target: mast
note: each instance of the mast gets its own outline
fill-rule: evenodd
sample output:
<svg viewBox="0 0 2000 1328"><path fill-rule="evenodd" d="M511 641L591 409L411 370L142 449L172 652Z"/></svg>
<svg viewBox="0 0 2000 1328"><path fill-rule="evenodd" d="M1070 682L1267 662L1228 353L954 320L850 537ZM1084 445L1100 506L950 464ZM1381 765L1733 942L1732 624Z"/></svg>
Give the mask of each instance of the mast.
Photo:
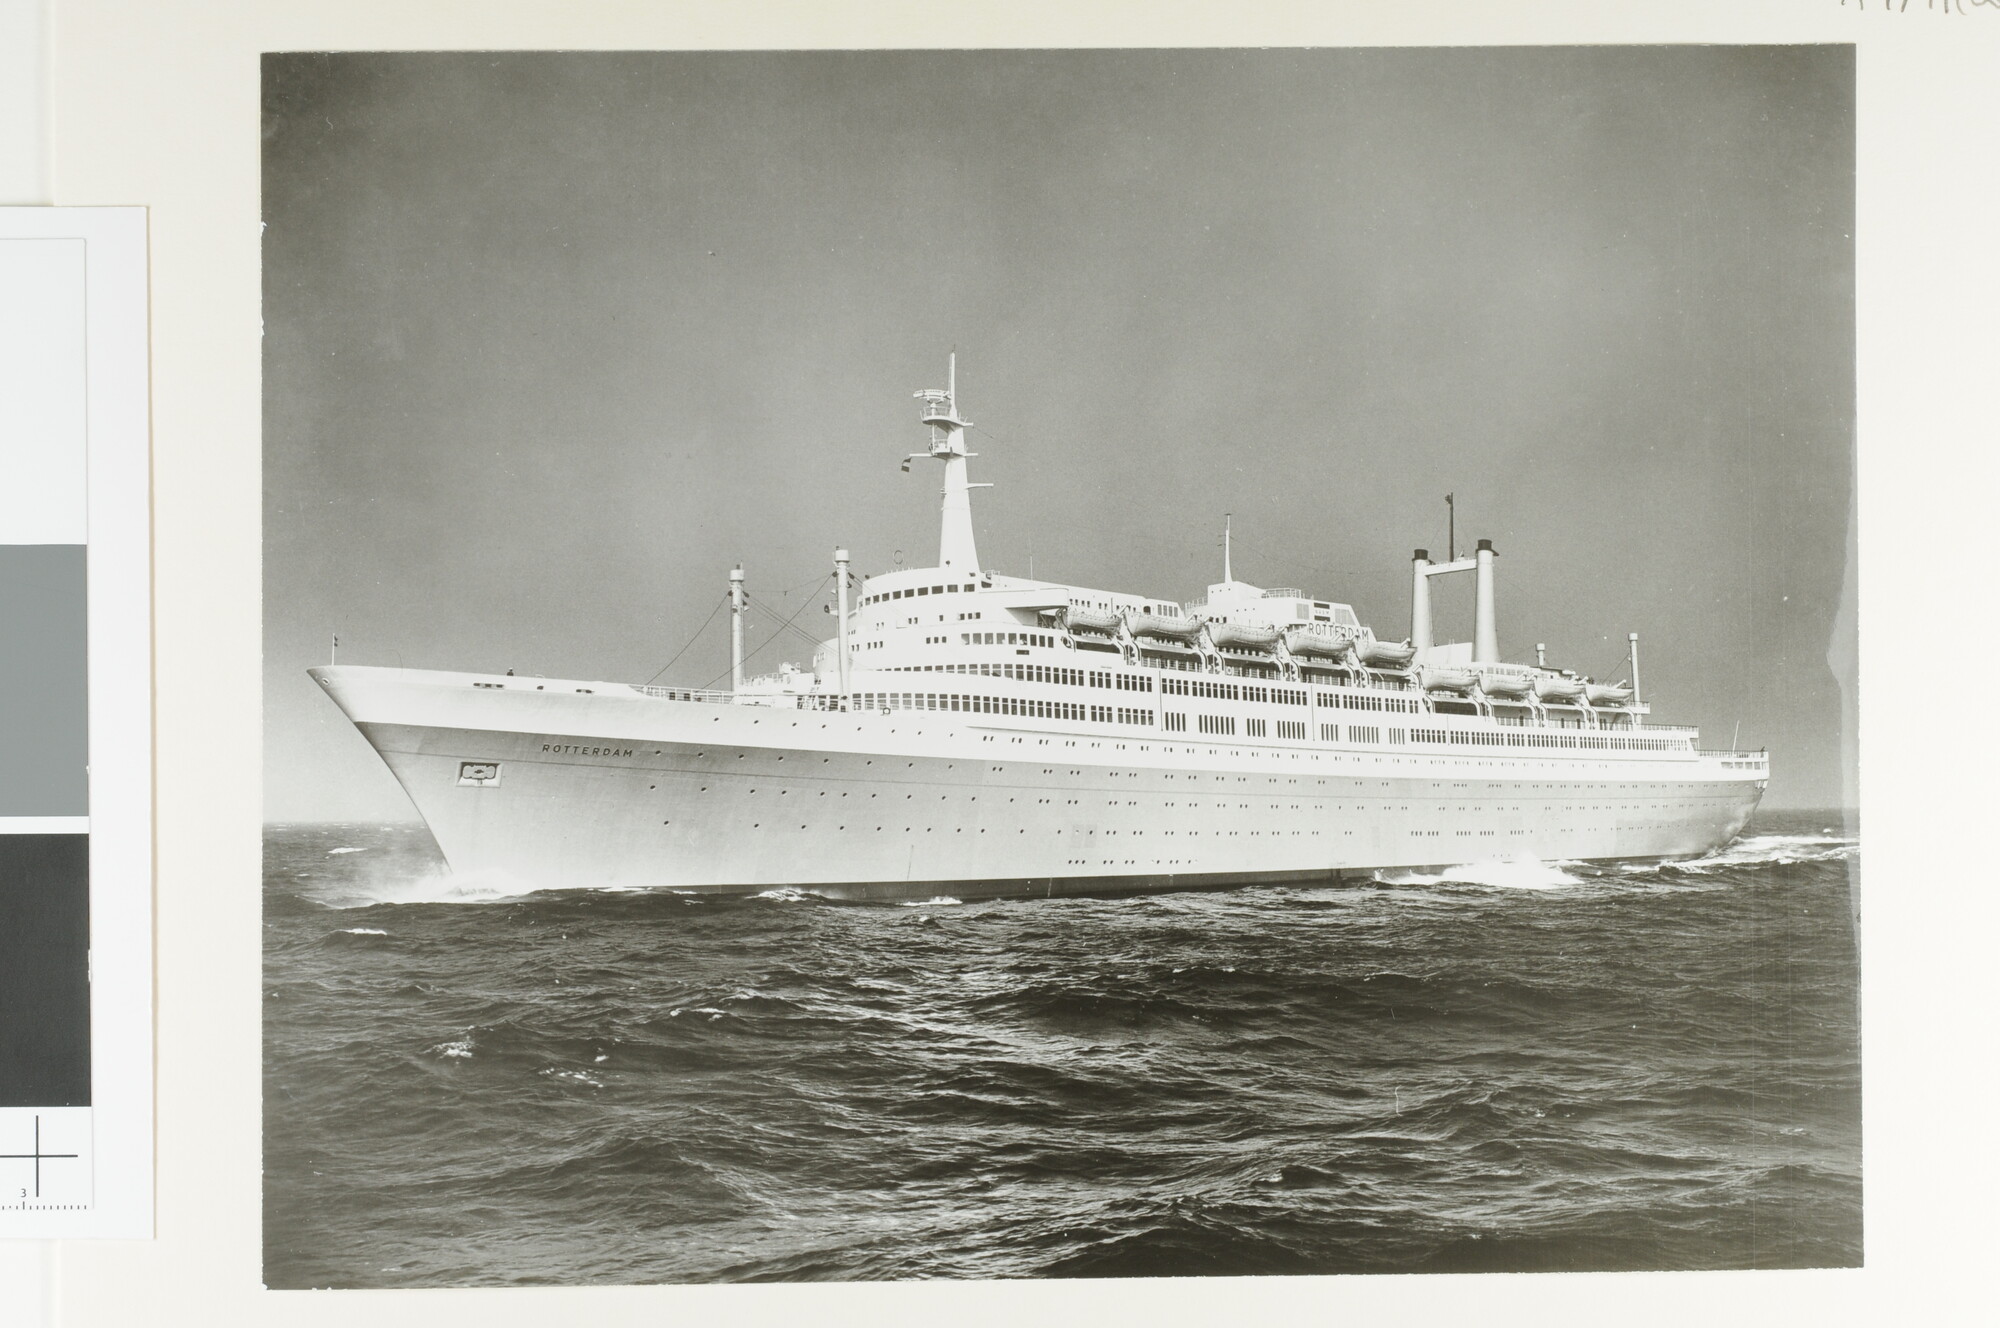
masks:
<svg viewBox="0 0 2000 1328"><path fill-rule="evenodd" d="M1634 727L1640 727L1642 719L1637 707L1643 703L1643 695L1640 684L1639 664L1638 633L1633 632L1628 634L1629 648L1629 662L1634 706L1633 721Z"/></svg>
<svg viewBox="0 0 2000 1328"><path fill-rule="evenodd" d="M1231 567L1231 514L1225 513L1224 563L1224 583L1234 582Z"/></svg>
<svg viewBox="0 0 2000 1328"><path fill-rule="evenodd" d="M745 596L744 573L740 563L729 573L729 595L731 611L731 690L736 693L742 689L743 638L743 617Z"/></svg>
<svg viewBox="0 0 2000 1328"><path fill-rule="evenodd" d="M846 708L850 685L850 657L848 613L848 573L849 551L843 547L834 550L838 603L838 627L837 640L839 656L838 676L840 692L840 708Z"/></svg>
<svg viewBox="0 0 2000 1328"><path fill-rule="evenodd" d="M920 421L931 428L931 443L928 452L910 454L905 463L923 455L944 461L945 471L941 497L941 528L939 566L969 575L977 573L978 565L971 520L969 494L972 488L991 486L969 482L966 459L977 454L966 449L964 431L973 424L957 415L955 395L955 351L949 357L947 389L928 389L912 394L921 401Z"/></svg>

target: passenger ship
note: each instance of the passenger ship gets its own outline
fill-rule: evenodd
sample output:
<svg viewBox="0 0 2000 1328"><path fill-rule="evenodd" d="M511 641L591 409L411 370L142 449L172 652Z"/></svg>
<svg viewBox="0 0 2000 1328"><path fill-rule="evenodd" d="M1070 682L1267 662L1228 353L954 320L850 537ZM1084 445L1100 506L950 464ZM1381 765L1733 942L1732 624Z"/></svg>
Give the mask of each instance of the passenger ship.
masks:
<svg viewBox="0 0 2000 1328"><path fill-rule="evenodd" d="M1347 605L1234 580L1225 543L1223 579L1197 604L1002 575L979 566L972 531L966 429L956 404L954 363L948 388L917 393L930 447L905 459L943 462L939 564L853 580L836 549L836 635L802 668L746 682L742 676L743 571L731 572L733 686L727 691L393 668L330 666L309 670L401 781L454 872L497 873L531 885L749 893L788 887L846 900L1027 896L1295 882L1504 859L1667 859L1708 853L1741 832L1768 781L1764 753L1699 750L1695 729L1653 724L1638 687L1635 633L1628 682L1601 683L1568 670L1498 657L1492 544L1437 564L1415 552L1410 637L1382 640ZM1462 573L1476 578L1473 642L1433 643L1429 588L1434 577Z"/></svg>

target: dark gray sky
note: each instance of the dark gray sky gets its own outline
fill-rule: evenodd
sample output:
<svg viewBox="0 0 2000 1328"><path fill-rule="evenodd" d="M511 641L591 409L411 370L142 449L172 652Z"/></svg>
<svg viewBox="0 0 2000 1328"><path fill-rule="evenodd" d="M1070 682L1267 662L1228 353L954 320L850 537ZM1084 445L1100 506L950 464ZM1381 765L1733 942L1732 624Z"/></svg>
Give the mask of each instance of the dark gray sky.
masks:
<svg viewBox="0 0 2000 1328"><path fill-rule="evenodd" d="M1834 637L1846 559L1853 422L1853 65L1850 47L267 56L264 144L267 813L275 820L412 817L389 775L303 673L339 631L344 661L645 681L695 633L741 559L754 595L790 613L844 542L866 572L935 561L937 468L896 468L924 440L909 393L942 383L945 352L958 348L962 408L975 422L975 524L984 565L1186 601L1219 576L1222 513L1235 513L1237 576L1348 601L1386 637L1407 634L1410 549L1443 550L1445 490L1457 492L1461 543L1496 541L1502 653L1615 677L1634 629L1656 718L1774 750L1770 806L1843 802L1842 701L1827 656L1852 654L1851 617ZM666 680L700 686L728 668L721 616ZM1440 596L1440 639L1469 637L1469 586ZM808 653L781 639L754 657L753 670ZM780 620L752 613L753 648Z"/></svg>

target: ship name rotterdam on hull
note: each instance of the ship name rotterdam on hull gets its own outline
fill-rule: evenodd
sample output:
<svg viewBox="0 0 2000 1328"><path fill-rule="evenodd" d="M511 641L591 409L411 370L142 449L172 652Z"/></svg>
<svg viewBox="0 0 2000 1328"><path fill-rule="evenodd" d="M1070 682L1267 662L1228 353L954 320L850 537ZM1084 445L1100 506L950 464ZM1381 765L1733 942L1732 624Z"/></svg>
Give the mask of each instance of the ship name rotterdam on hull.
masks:
<svg viewBox="0 0 2000 1328"><path fill-rule="evenodd" d="M1002 575L977 565L963 420L957 412L954 364L948 388L917 393L931 447L904 459L944 463L939 564L864 578L850 606L846 550L836 550L837 633L804 669L746 681L742 675L743 571L731 572L732 687L726 691L335 664L310 670L405 788L454 872L496 872L539 886L749 893L787 886L857 900L1045 895L1300 881L1506 858L1586 860L1678 858L1710 852L1742 831L1769 780L1765 753L1699 750L1695 729L1652 724L1638 685L1637 634L1631 635L1630 683L1602 684L1563 669L1500 660L1494 594L1497 551L1483 539L1471 557L1414 555L1409 639L1382 641L1346 605L1234 580L1225 538L1224 576L1197 605ZM1433 643L1429 583L1462 572L1475 577L1473 642Z"/></svg>

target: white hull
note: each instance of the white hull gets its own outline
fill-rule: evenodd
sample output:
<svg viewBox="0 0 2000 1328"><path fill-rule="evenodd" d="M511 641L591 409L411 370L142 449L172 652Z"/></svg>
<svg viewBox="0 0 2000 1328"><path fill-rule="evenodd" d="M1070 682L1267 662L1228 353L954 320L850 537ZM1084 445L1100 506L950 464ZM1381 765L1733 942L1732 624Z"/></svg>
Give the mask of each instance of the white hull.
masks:
<svg viewBox="0 0 2000 1328"><path fill-rule="evenodd" d="M1382 869L1435 866L1496 859L1656 859L1700 855L1734 838L1756 808L1768 770L1760 760L1692 752L1385 749L1379 742L1261 741L988 714L816 710L669 700L611 684L362 667L311 670L400 780L456 873L498 873L546 888L662 888L731 894L791 886L843 898L1035 895L1321 879Z"/></svg>

